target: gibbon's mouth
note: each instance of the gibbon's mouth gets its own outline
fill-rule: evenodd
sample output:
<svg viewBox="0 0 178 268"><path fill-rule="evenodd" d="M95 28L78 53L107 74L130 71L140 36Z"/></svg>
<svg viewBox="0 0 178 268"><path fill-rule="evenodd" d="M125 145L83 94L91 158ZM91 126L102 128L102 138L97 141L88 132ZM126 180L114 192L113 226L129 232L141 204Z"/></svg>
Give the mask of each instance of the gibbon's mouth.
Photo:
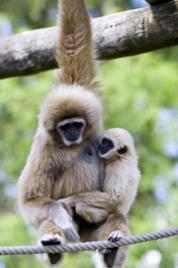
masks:
<svg viewBox="0 0 178 268"><path fill-rule="evenodd" d="M64 144L69 147L73 145L79 145L82 141L82 137L80 136L77 140L71 141L65 139L64 141L63 139Z"/></svg>

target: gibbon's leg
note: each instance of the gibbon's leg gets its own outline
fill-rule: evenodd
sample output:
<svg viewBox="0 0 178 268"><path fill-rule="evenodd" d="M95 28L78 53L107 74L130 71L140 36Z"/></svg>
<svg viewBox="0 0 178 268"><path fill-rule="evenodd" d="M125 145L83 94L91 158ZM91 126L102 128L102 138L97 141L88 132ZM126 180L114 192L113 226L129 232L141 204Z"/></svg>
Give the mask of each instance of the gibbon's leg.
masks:
<svg viewBox="0 0 178 268"><path fill-rule="evenodd" d="M73 212L71 208L68 205L62 204L58 201L50 207L48 211L49 217L62 231L63 232L65 237L68 241L75 242L79 241L80 238L78 233L77 226L74 222L73 219Z"/></svg>
<svg viewBox="0 0 178 268"><path fill-rule="evenodd" d="M39 243L43 245L43 246L52 245L60 245L63 238L63 242L65 240L63 232L53 223L53 221L46 219L48 220L44 220L41 224L38 231L39 239ZM55 253L53 254L42 254L41 258L43 262L48 263L46 264L53 265L59 263L62 259L62 254L60 253Z"/></svg>
<svg viewBox="0 0 178 268"><path fill-rule="evenodd" d="M109 216L104 224L100 226L101 227L97 230L96 237L97 235L97 240L105 240L109 239L111 241L117 241L123 236L128 236L130 233L126 217L123 215L119 213L114 213ZM123 267L123 265L127 257L128 253L128 247L126 246L120 246L122 247L111 249L109 249L102 252L101 250L101 253L103 253L103 258L106 265L106 267L111 268L109 267L115 268L119 268Z"/></svg>

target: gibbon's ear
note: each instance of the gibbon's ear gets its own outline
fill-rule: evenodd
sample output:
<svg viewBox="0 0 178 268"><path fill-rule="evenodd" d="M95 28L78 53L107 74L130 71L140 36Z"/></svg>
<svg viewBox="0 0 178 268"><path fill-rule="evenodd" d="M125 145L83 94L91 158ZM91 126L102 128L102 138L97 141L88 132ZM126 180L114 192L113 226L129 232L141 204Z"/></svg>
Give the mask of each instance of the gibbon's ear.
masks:
<svg viewBox="0 0 178 268"><path fill-rule="evenodd" d="M84 0L60 0L59 3L60 14L59 17L59 37L56 54L56 58L59 66L61 68L58 79L57 83L68 84L75 84L86 87L90 89L96 89L96 83L95 79L96 73L96 68L93 49L92 40L92 35L91 31L90 18L88 14Z"/></svg>
<svg viewBox="0 0 178 268"><path fill-rule="evenodd" d="M44 123L46 130L51 131L55 129L55 122L53 120L49 119L47 119Z"/></svg>

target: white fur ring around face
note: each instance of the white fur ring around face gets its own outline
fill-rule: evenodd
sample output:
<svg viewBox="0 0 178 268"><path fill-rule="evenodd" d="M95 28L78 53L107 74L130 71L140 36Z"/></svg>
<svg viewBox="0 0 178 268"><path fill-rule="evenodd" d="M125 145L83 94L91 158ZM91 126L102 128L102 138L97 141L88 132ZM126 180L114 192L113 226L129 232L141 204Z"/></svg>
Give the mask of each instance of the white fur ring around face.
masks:
<svg viewBox="0 0 178 268"><path fill-rule="evenodd" d="M121 232L122 231L116 230L114 231L109 235L108 240L111 242L117 242L123 237L124 237L123 233Z"/></svg>

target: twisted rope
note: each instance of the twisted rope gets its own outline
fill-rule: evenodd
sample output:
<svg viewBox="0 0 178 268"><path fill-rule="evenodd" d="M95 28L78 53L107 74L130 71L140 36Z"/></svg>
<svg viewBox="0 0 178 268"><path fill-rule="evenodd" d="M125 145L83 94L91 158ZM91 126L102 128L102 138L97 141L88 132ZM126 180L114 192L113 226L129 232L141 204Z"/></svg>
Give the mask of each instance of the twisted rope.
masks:
<svg viewBox="0 0 178 268"><path fill-rule="evenodd" d="M176 228L171 228L163 231L147 233L139 235L127 237L122 237L118 242L114 243L108 241L102 240L104 241L90 242L81 243L69 244L54 245L46 246L27 246L5 247L0 247L0 255L15 255L36 254L49 253L70 252L84 251L88 250L91 251L99 249L99 250L108 248L112 248L120 246L136 244L137 243L148 242L146 241L156 240L178 235L178 227L174 227Z"/></svg>

